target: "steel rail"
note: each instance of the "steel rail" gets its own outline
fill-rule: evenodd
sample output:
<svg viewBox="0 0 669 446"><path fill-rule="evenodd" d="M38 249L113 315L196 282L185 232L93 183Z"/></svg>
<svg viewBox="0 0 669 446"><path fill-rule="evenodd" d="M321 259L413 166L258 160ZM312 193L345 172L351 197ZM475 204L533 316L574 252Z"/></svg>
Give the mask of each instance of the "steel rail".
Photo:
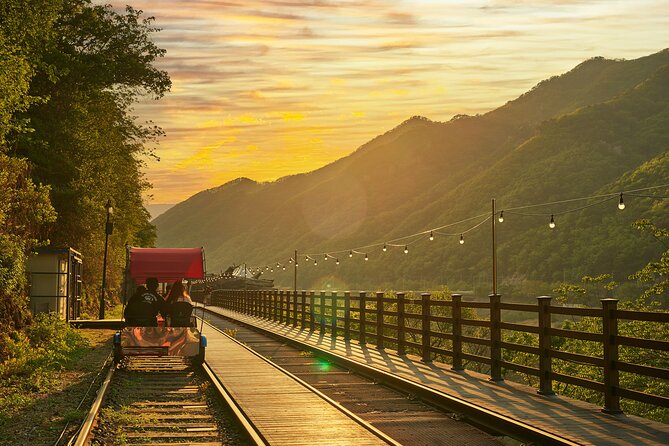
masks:
<svg viewBox="0 0 669 446"><path fill-rule="evenodd" d="M84 446L88 441L103 400L109 387L115 369L115 365L112 363L106 376L106 377L98 391L97 396L91 407L78 435L74 446Z"/></svg>
<svg viewBox="0 0 669 446"><path fill-rule="evenodd" d="M247 434L250 440L257 446L264 446L269 444L240 407L239 407L234 399L227 391L206 363L206 358L205 363L201 366L215 387L221 397L229 407L235 417Z"/></svg>
<svg viewBox="0 0 669 446"><path fill-rule="evenodd" d="M359 374L383 383L388 386L404 393L412 394L425 402L442 410L453 411L465 415L470 424L526 442L550 446L578 446L578 443L485 408L405 378L383 371L309 344L303 343L294 339L222 314L206 309L207 312L222 319L226 319L261 333L269 337L277 339L304 350L310 351L334 363L354 371Z"/></svg>
<svg viewBox="0 0 669 446"><path fill-rule="evenodd" d="M210 328L217 331L248 351L295 381L308 390L321 398L368 431L386 443L393 446L402 446L402 445L378 429L323 393L292 373L281 367L231 336L227 334L222 330L216 327L207 321L205 322ZM214 311L210 313L217 315ZM270 444L268 443L259 443L262 444ZM207 309L206 311L211 311Z"/></svg>

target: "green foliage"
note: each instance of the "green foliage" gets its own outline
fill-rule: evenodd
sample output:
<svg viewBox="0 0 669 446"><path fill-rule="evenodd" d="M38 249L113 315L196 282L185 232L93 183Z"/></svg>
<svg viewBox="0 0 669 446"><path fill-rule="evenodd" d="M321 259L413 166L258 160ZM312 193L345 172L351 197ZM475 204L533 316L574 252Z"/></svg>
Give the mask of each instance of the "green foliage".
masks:
<svg viewBox="0 0 669 446"><path fill-rule="evenodd" d="M104 239L105 203L111 197L115 210L115 231L110 240L109 273L108 284L118 287L125 258L124 243L149 247L155 240L155 230L142 203L142 195L150 186L141 172L145 158L155 156L151 146L162 134L161 129L149 123L136 123L131 106L141 96L160 97L171 87L168 75L153 64L165 51L152 43L153 19L130 7L119 13L109 5L96 5L90 0L6 0L0 9L0 225L0 328L16 326L25 321L25 287L24 268L26 255L40 244L71 247L83 253L86 266L84 297L99 294L94 285L100 282Z"/></svg>
<svg viewBox="0 0 669 446"><path fill-rule="evenodd" d="M669 247L661 255L660 259L649 263L639 271L631 275L630 278L639 280L649 285L642 296L648 299L652 299L658 296L666 296L669 289ZM637 229L648 232L652 235L666 247L664 240L669 239L669 230L657 227L647 220L638 220L634 225Z"/></svg>
<svg viewBox="0 0 669 446"><path fill-rule="evenodd" d="M55 314L40 314L35 317L30 326L26 330L0 333L0 357L4 359L0 363L0 425L33 401L40 393L46 391L56 385L57 372L78 359L89 345L83 337Z"/></svg>
<svg viewBox="0 0 669 446"><path fill-rule="evenodd" d="M22 159L12 158L0 152L0 332L6 333L15 328L20 328L26 319L26 299L23 293L26 283L25 266L26 254L42 239L45 225L55 220L55 214L48 197L49 188L37 186L30 180L28 163Z"/></svg>

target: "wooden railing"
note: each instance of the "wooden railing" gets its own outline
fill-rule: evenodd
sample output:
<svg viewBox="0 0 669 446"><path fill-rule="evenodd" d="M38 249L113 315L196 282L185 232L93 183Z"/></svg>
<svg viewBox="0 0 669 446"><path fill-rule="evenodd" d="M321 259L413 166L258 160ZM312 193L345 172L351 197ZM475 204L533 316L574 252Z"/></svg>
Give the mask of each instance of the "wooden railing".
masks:
<svg viewBox="0 0 669 446"><path fill-rule="evenodd" d="M593 390L604 395L603 412L621 413L620 397L669 408L669 398L620 387L619 372L626 372L669 381L669 369L633 364L619 360L619 347L625 346L662 352L669 352L669 341L645 339L617 335L620 320L658 322L664 331L668 330L669 313L626 311L617 309L617 299L601 299L602 308L577 308L551 305L551 297L539 296L537 305L502 302L500 295L490 295L487 302L465 302L460 294L453 294L450 299L433 298L429 292L417 295L399 292L389 296L382 292L372 293L284 291L213 290L210 304L292 326L350 339L357 339L361 345L371 344L380 349L392 347L401 355L411 352L420 355L423 361L430 362L435 358L452 364L453 370L463 370L465 362L489 368L490 380L503 381L503 369L538 378L538 393L553 394L553 381ZM601 322L601 333L554 328L555 315L594 318ZM552 368L554 360L590 365L600 370L603 379L597 381L555 372ZM601 344L600 356L589 356L557 350L553 341L560 338L568 338ZM502 311L534 315L536 325L505 322L502 318ZM533 366L503 360L503 351L523 352L536 359ZM535 345L504 342L502 332L530 333ZM488 313L488 319L462 317L466 313L474 313ZM194 292L194 299L202 301L202 293Z"/></svg>

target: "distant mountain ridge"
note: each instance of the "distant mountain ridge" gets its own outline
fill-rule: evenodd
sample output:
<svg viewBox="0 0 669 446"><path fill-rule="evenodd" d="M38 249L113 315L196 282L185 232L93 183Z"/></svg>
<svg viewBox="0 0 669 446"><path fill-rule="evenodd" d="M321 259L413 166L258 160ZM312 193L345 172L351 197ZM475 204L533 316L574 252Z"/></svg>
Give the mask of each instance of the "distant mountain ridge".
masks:
<svg viewBox="0 0 669 446"><path fill-rule="evenodd" d="M499 108L478 116L461 115L443 123L415 116L365 144L353 153L312 172L286 177L271 183L258 183L244 177L197 194L156 218L159 246L205 246L209 271L218 271L233 263L263 264L288 259L294 251L327 252L388 240L489 211L491 198L496 198L501 207L521 203L536 203L617 190L633 177L638 184L668 183L669 177L645 176L636 171L651 162L664 166L669 145L669 50L631 61L596 58L582 63L565 74L541 82L530 91ZM484 280L489 274L489 233L485 229L468 234L465 250L447 236L438 236L435 242L416 241L408 255L376 250L364 264L343 259L339 267L300 269L301 287L389 287L449 284ZM583 254L588 241L567 228L586 216L585 212L565 216L560 227L547 238L542 226L530 217L512 218L501 227L499 250L501 279L522 278L554 280L570 275L598 273L587 268L624 275L639 264L641 255L630 252L612 262L610 255L593 262ZM627 220L612 240L629 244L634 238ZM638 207L634 215L666 220L662 213L646 205L647 212ZM614 248L605 238L595 247L604 253ZM277 283L291 283L291 275L274 274ZM466 230L466 225L448 230L455 233ZM655 174L664 175L667 169L654 169ZM640 249L646 254L654 248Z"/></svg>

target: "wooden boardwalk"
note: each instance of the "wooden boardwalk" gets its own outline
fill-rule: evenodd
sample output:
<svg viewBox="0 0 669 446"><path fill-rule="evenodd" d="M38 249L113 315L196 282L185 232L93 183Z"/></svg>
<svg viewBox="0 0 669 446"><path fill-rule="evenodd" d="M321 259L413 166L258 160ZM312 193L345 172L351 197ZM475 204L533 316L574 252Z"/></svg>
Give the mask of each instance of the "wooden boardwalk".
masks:
<svg viewBox="0 0 669 446"><path fill-rule="evenodd" d="M345 414L334 405L318 395L297 380L281 371L264 359L253 353L243 346L210 327L205 327L204 331L208 341L206 360L207 364L228 392L255 426L262 437L271 445L381 445L389 444Z"/></svg>
<svg viewBox="0 0 669 446"><path fill-rule="evenodd" d="M561 437L576 444L589 445L669 445L669 425L664 424L629 415L612 415L603 413L598 406L562 396L544 396L537 394L537 389L508 381L493 382L485 375L470 371L455 372L451 370L448 364L422 362L420 358L412 355L401 356L370 346L361 346L355 341L346 341L341 338L333 340L329 337L321 337L319 333L301 329L215 307L207 307L208 309L283 336L287 336L328 352L397 375L510 418ZM215 361L218 354L208 350L207 361ZM221 355L228 355L227 351L221 351Z"/></svg>

